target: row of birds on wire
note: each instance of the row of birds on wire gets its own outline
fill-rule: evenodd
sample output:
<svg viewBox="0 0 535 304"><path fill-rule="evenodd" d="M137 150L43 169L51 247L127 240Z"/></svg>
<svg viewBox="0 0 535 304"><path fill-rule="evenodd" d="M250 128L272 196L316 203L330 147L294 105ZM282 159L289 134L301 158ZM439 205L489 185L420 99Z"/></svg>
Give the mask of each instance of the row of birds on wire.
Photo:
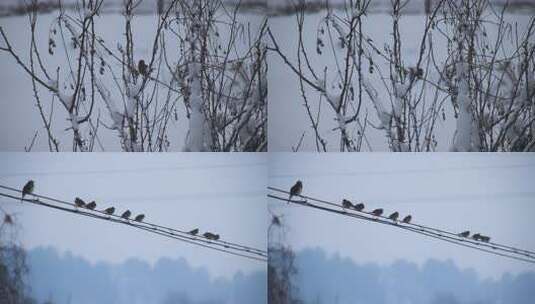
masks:
<svg viewBox="0 0 535 304"><path fill-rule="evenodd" d="M97 206L96 202L94 201L87 203L82 199L76 196L74 200L74 205L77 209L80 208L84 208L90 210L95 210ZM35 187L35 183L33 180L29 180L23 187L22 192L21 203L25 195L32 195ZM215 233L210 232L206 232L201 235L205 238L209 240L214 240L216 241L220 239L220 235ZM119 216L129 222L132 215L132 212L128 209ZM109 207L100 211L110 216L114 214L116 210L115 207ZM133 219L133 221L142 223L145 218L145 214L137 214ZM195 228L187 233L193 236L197 236L199 232L199 228Z"/></svg>
<svg viewBox="0 0 535 304"><path fill-rule="evenodd" d="M342 199L342 209L351 209L378 217L381 217L384 212L383 208L379 208L375 209L370 212L364 211L365 206L364 203L358 203L354 204L350 201L346 199ZM480 233L476 233L470 236L470 231L464 231L456 235L464 238L470 238L476 241L480 241L488 243L491 238L487 236ZM288 204L291 200L293 196L301 196L303 185L302 181L298 180L290 189ZM398 211L394 211L396 212L391 213L387 218L397 224L400 215ZM405 224L410 224L413 216L409 214L400 221Z"/></svg>

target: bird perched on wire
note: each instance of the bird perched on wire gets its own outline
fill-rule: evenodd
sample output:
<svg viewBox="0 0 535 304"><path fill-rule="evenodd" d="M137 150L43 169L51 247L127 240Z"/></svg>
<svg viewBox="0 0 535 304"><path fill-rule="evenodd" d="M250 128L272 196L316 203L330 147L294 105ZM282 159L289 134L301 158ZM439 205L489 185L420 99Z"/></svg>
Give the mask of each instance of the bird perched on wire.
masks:
<svg viewBox="0 0 535 304"><path fill-rule="evenodd" d="M354 205L354 209L360 212L361 211L363 210L365 206L364 205L363 203L359 203Z"/></svg>
<svg viewBox="0 0 535 304"><path fill-rule="evenodd" d="M84 208L83 207L85 206L85 202L81 199L82 198L76 197L74 202L76 207Z"/></svg>
<svg viewBox="0 0 535 304"><path fill-rule="evenodd" d="M121 216L121 218L127 219L128 220L131 215L131 211L130 210L126 210Z"/></svg>
<svg viewBox="0 0 535 304"><path fill-rule="evenodd" d="M470 231L466 231L459 233L458 236L467 238L470 234Z"/></svg>
<svg viewBox="0 0 535 304"><path fill-rule="evenodd" d="M343 199L342 204L343 208L348 209L352 208L353 206L353 205L349 200L345 199Z"/></svg>
<svg viewBox="0 0 535 304"><path fill-rule="evenodd" d="M390 214L388 218L393 221L396 222L399 216L399 214L397 211L395 212L391 214Z"/></svg>
<svg viewBox="0 0 535 304"><path fill-rule="evenodd" d="M134 220L134 221L138 222L142 222L145 216L144 214L140 214L136 216Z"/></svg>
<svg viewBox="0 0 535 304"><path fill-rule="evenodd" d="M94 210L96 207L96 202L94 201L92 201L85 206L87 209Z"/></svg>
<svg viewBox="0 0 535 304"><path fill-rule="evenodd" d="M473 239L477 241L480 241L482 236L480 235L482 234L477 233L473 235L472 238Z"/></svg>
<svg viewBox="0 0 535 304"><path fill-rule="evenodd" d="M404 217L402 221L404 223L409 224L412 219L412 216L410 215L408 215Z"/></svg>
<svg viewBox="0 0 535 304"><path fill-rule="evenodd" d="M199 231L199 229L197 228L194 229L188 232L189 234L193 235L197 235Z"/></svg>
<svg viewBox="0 0 535 304"><path fill-rule="evenodd" d="M374 210L370 213L376 216L381 216L383 212L383 209L381 208L379 208Z"/></svg>
<svg viewBox="0 0 535 304"><path fill-rule="evenodd" d="M488 236L480 235L480 239L482 242L486 242L486 243L490 242L490 239L492 239Z"/></svg>
<svg viewBox="0 0 535 304"><path fill-rule="evenodd" d="M293 196L300 195L301 195L303 187L303 185L301 181L299 180L291 187L290 192L290 194L288 199L288 203L289 203Z"/></svg>
<svg viewBox="0 0 535 304"><path fill-rule="evenodd" d="M202 235L206 238L210 240L218 240L219 238L219 234L215 234L210 232L206 232Z"/></svg>
<svg viewBox="0 0 535 304"><path fill-rule="evenodd" d="M22 204L25 195L32 194L34 189L34 182L33 180L29 180L23 187L22 192L21 202Z"/></svg>
<svg viewBox="0 0 535 304"><path fill-rule="evenodd" d="M148 76L148 67L143 59L140 59L138 63L138 70L139 74L140 74L145 77Z"/></svg>
<svg viewBox="0 0 535 304"><path fill-rule="evenodd" d="M113 215L115 211L115 208L114 207L110 207L106 209L105 208L104 212L109 215Z"/></svg>

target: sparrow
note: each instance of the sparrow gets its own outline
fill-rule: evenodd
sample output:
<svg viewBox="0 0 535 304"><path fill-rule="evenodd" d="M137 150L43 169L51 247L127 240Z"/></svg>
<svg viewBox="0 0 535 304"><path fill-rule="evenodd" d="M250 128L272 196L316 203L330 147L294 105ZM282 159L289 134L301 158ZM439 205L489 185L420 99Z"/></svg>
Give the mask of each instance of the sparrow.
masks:
<svg viewBox="0 0 535 304"><path fill-rule="evenodd" d="M480 239L482 242L486 242L486 243L490 242L491 237L490 239L490 237L481 235L480 238Z"/></svg>
<svg viewBox="0 0 535 304"><path fill-rule="evenodd" d="M458 236L467 238L470 234L470 231L465 231L463 232L458 234Z"/></svg>
<svg viewBox="0 0 535 304"><path fill-rule="evenodd" d="M24 196L28 194L32 194L32 193L34 189L34 182L33 180L29 180L24 186L22 190L21 204L23 201Z"/></svg>
<svg viewBox="0 0 535 304"><path fill-rule="evenodd" d="M199 229L197 228L194 229L188 232L189 234L193 235L197 235L199 231Z"/></svg>
<svg viewBox="0 0 535 304"><path fill-rule="evenodd" d="M473 235L472 238L473 239L477 241L481 240L482 238L481 234L477 233Z"/></svg>
<svg viewBox="0 0 535 304"><path fill-rule="evenodd" d="M399 216L399 214L397 211L395 212L390 215L389 216L388 218L393 221L396 222Z"/></svg>
<svg viewBox="0 0 535 304"><path fill-rule="evenodd" d="M134 221L141 222L142 222L145 216L144 214L140 214L136 216L134 220Z"/></svg>
<svg viewBox="0 0 535 304"><path fill-rule="evenodd" d="M94 210L96 206L96 202L94 201L93 201L89 203L85 206L87 209Z"/></svg>
<svg viewBox="0 0 535 304"><path fill-rule="evenodd" d="M296 195L300 195L302 191L303 187L303 185L301 181L299 180L291 187L290 192L290 194L288 199L288 203L289 203L292 197Z"/></svg>
<svg viewBox="0 0 535 304"><path fill-rule="evenodd" d="M383 212L383 209L381 208L379 208L374 210L370 213L376 216L381 216Z"/></svg>
<svg viewBox="0 0 535 304"><path fill-rule="evenodd" d="M411 215L407 215L407 216L403 218L402 222L407 224L410 223L411 219L412 219L412 216Z"/></svg>
<svg viewBox="0 0 535 304"><path fill-rule="evenodd" d="M148 74L148 70L147 72L148 67L143 59L140 59L138 63L138 72L143 76L147 76Z"/></svg>
<svg viewBox="0 0 535 304"><path fill-rule="evenodd" d="M104 212L109 215L113 215L114 211L115 213L115 209L114 207L110 207L106 209L105 208Z"/></svg>
<svg viewBox="0 0 535 304"><path fill-rule="evenodd" d="M210 240L218 240L220 235L216 234L210 232L206 232L202 235L206 238Z"/></svg>
<svg viewBox="0 0 535 304"><path fill-rule="evenodd" d="M76 197L74 202L76 207L84 208L83 207L85 206L85 202L81 199L82 198Z"/></svg>
<svg viewBox="0 0 535 304"><path fill-rule="evenodd" d="M353 205L349 200L345 199L343 199L342 204L343 208L348 209L353 207Z"/></svg>
<svg viewBox="0 0 535 304"><path fill-rule="evenodd" d="M126 210L121 216L121 218L127 219L128 220L131 214L131 211L130 210Z"/></svg>
<svg viewBox="0 0 535 304"><path fill-rule="evenodd" d="M359 203L355 205L354 204L354 209L358 211L362 211L364 208L365 207L363 203Z"/></svg>

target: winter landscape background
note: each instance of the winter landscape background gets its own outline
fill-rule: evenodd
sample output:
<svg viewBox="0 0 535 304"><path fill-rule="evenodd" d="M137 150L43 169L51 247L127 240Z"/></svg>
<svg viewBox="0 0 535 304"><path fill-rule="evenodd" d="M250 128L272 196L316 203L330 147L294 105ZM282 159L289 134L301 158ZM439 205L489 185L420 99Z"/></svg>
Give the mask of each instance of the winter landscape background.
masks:
<svg viewBox="0 0 535 304"><path fill-rule="evenodd" d="M286 202L269 198L268 209L271 215L277 216L281 224L277 225L272 221L269 229L270 267L278 269L281 278L289 278L290 282L275 281L290 289L289 298L298 303L389 303L442 304L509 303L528 304L534 296L535 265L530 263L509 259L430 238L392 227ZM530 215L535 211L533 201L535 194L532 188L534 158L528 154L523 155L448 153L415 154L375 153L281 153L271 158L269 173L269 185L279 189L289 189L299 178L303 183L303 195L337 204L344 199L365 204L364 212L383 207L385 217L397 210L401 218L410 214L414 223L455 232L470 230L491 236L493 242L534 249L535 243L530 233L535 227ZM283 256L283 249L292 252Z"/></svg>

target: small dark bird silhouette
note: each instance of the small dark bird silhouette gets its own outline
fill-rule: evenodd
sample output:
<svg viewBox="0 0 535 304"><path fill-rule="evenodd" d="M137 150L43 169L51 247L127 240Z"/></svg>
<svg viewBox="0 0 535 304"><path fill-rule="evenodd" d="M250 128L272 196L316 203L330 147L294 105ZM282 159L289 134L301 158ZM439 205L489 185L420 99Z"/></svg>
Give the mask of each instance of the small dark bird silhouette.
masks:
<svg viewBox="0 0 535 304"><path fill-rule="evenodd" d="M345 199L343 199L342 204L343 208L348 209L352 208L353 206L353 205L349 200Z"/></svg>
<svg viewBox="0 0 535 304"><path fill-rule="evenodd" d="M480 238L480 239L482 242L486 242L486 243L490 242L490 239L492 239L488 236L481 235Z"/></svg>
<svg viewBox="0 0 535 304"><path fill-rule="evenodd" d="M74 202L76 207L84 208L83 207L85 206L85 202L81 199L82 198L76 197Z"/></svg>
<svg viewBox="0 0 535 304"><path fill-rule="evenodd" d="M410 223L410 222L412 218L412 216L410 215L406 215L408 216L404 217L402 221L404 223L408 223L406 224Z"/></svg>
<svg viewBox="0 0 535 304"><path fill-rule="evenodd" d="M423 75L423 69L415 67L409 67L408 73L411 80L418 79L422 79Z"/></svg>
<svg viewBox="0 0 535 304"><path fill-rule="evenodd" d="M91 202L86 205L86 207L87 209L94 210L96 206L96 202L94 201Z"/></svg>
<svg viewBox="0 0 535 304"><path fill-rule="evenodd" d="M141 222L142 222L145 216L144 214L140 214L136 216L134 220L134 221Z"/></svg>
<svg viewBox="0 0 535 304"><path fill-rule="evenodd" d="M115 209L114 207L110 207L106 209L105 208L104 212L109 215L113 215L114 211L115 213Z"/></svg>
<svg viewBox="0 0 535 304"><path fill-rule="evenodd" d="M131 215L131 211L130 210L126 210L121 216L121 218L127 219L128 220Z"/></svg>
<svg viewBox="0 0 535 304"><path fill-rule="evenodd" d="M363 203L359 203L355 205L354 204L354 209L358 211L362 211L364 208L365 207Z"/></svg>
<svg viewBox="0 0 535 304"><path fill-rule="evenodd" d="M303 185L301 181L299 180L291 187L288 202L289 203L293 196L298 195L300 195L302 191L303 187Z"/></svg>
<svg viewBox="0 0 535 304"><path fill-rule="evenodd" d="M391 214L390 214L388 218L393 221L396 222L399 216L399 214L397 211L395 212Z"/></svg>
<svg viewBox="0 0 535 304"><path fill-rule="evenodd" d="M219 238L219 234L215 234L210 232L206 232L202 235L206 238L210 240L218 240Z"/></svg>
<svg viewBox="0 0 535 304"><path fill-rule="evenodd" d="M383 212L383 209L381 208L379 208L374 210L370 213L376 216L381 216Z"/></svg>
<svg viewBox="0 0 535 304"><path fill-rule="evenodd" d="M193 235L197 235L199 231L199 230L200 229L196 228L194 229L190 231L189 230L189 234Z"/></svg>
<svg viewBox="0 0 535 304"><path fill-rule="evenodd" d="M22 192L21 203L23 202L24 196L28 194L32 194L34 189L34 182L33 180L29 180L23 187Z"/></svg>
<svg viewBox="0 0 535 304"><path fill-rule="evenodd" d="M469 236L470 235L470 231L465 231L463 232L458 234L458 236L462 237L466 237L465 238Z"/></svg>
<svg viewBox="0 0 535 304"><path fill-rule="evenodd" d="M143 76L147 76L148 74L148 67L143 59L140 59L138 63L138 72Z"/></svg>
<svg viewBox="0 0 535 304"><path fill-rule="evenodd" d="M477 241L481 240L481 236L482 238L481 234L477 233L473 235L472 238L473 239Z"/></svg>

